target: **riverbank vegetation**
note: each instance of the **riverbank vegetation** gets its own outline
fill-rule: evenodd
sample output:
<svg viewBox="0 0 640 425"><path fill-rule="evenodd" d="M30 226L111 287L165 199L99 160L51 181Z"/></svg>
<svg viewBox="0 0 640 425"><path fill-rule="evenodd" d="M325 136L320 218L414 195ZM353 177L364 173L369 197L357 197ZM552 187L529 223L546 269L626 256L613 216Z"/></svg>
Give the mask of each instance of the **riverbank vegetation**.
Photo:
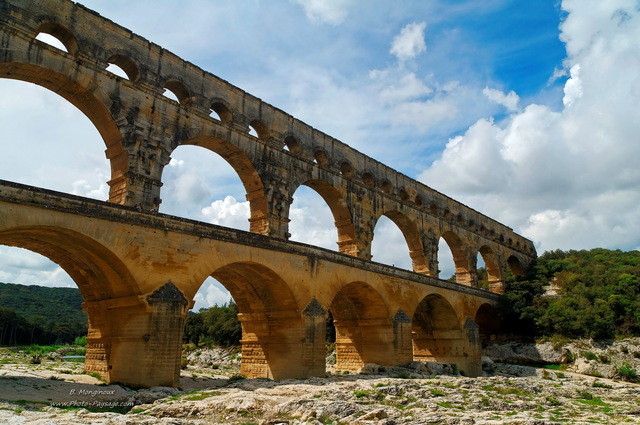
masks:
<svg viewBox="0 0 640 425"><path fill-rule="evenodd" d="M586 337L596 339L607 339L640 336L640 251L625 252L618 250L593 249L577 251L556 251L546 252L537 259L526 275L518 278L510 277L507 283L507 289L499 304L499 310L507 331L533 337L545 337L560 336L568 338Z"/></svg>

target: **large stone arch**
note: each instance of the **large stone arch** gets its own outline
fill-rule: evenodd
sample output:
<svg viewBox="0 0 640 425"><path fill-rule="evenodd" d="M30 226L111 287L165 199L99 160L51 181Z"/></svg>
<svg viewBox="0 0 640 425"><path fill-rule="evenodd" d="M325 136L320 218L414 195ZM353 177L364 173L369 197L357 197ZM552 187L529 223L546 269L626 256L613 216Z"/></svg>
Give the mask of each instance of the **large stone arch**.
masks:
<svg viewBox="0 0 640 425"><path fill-rule="evenodd" d="M85 362L85 371L99 374L108 381L126 381L128 373L120 368L117 348L113 341L122 336L128 321L141 309L145 309L138 298L141 294L137 283L128 269L116 255L97 241L78 232L64 228L40 225L18 227L0 231L0 244L22 248L41 254L56 263L65 270L77 285L84 299L83 307L88 315L87 355Z"/></svg>
<svg viewBox="0 0 640 425"><path fill-rule="evenodd" d="M449 363L451 359L461 354L462 328L457 313L447 299L438 294L430 294L423 298L416 308L412 321L412 332L414 359L418 361L435 361Z"/></svg>
<svg viewBox="0 0 640 425"><path fill-rule="evenodd" d="M311 372L303 369L309 366L301 363L303 352L301 339L304 335L304 328L297 303L287 283L275 272L266 266L252 262L233 262L217 269L210 275L220 282L231 294L239 310L238 316L242 326L242 353L241 374L251 378L285 379L296 376L308 376Z"/></svg>
<svg viewBox="0 0 640 425"><path fill-rule="evenodd" d="M302 183L302 185L309 187L318 193L324 200L329 207L333 215L338 237L338 251L345 254L357 256L358 251L356 243L356 233L350 209L344 196L340 191L328 182L324 180L314 179L310 179Z"/></svg>
<svg viewBox="0 0 640 425"><path fill-rule="evenodd" d="M469 286L472 284L473 280L471 272L471 266L467 248L460 237L452 231L446 231L440 236L445 240L451 251L455 268L456 281L457 283Z"/></svg>
<svg viewBox="0 0 640 425"><path fill-rule="evenodd" d="M388 218L399 228L403 235L407 244L410 258L411 258L413 271L417 273L428 274L430 272L427 259L425 255L424 247L421 240L421 234L415 222L402 213L394 210L383 213L382 215Z"/></svg>
<svg viewBox="0 0 640 425"><path fill-rule="evenodd" d="M483 348L491 341L495 340L497 335L502 327L502 322L500 316L492 304L482 303L479 307L475 315L475 321L479 327L479 334L483 347Z"/></svg>
<svg viewBox="0 0 640 425"><path fill-rule="evenodd" d="M500 294L504 293L504 279L500 267L498 255L492 248L487 245L483 245L478 251L484 261L487 274L488 284L488 291Z"/></svg>
<svg viewBox="0 0 640 425"><path fill-rule="evenodd" d="M523 276L525 273L525 269L522 263L519 258L514 255L512 255L508 257L507 261L508 271L512 273L515 276Z"/></svg>
<svg viewBox="0 0 640 425"><path fill-rule="evenodd" d="M221 156L234 169L241 181L246 191L246 198L249 202L250 206L250 232L268 235L269 231L268 208L268 201L263 182L251 159L242 149L223 139L211 136L198 136L189 139L174 148L175 151L180 145L186 145L199 146L209 150Z"/></svg>
<svg viewBox="0 0 640 425"><path fill-rule="evenodd" d="M388 365L393 362L394 357L393 346L393 329L390 319L390 315L383 297L371 286L364 282L352 282L341 288L336 294L331 303L329 308L333 316L336 330L336 370L358 371L367 363Z"/></svg>
<svg viewBox="0 0 640 425"><path fill-rule="evenodd" d="M125 204L127 179L125 177L129 169L129 157L122 143L123 136L107 105L90 90L83 85L69 77L53 69L37 65L21 62L0 62L0 78L18 80L32 83L47 89L59 95L68 101L81 111L94 125L104 141L106 148L106 156L110 163L111 173L109 201L114 203Z"/></svg>

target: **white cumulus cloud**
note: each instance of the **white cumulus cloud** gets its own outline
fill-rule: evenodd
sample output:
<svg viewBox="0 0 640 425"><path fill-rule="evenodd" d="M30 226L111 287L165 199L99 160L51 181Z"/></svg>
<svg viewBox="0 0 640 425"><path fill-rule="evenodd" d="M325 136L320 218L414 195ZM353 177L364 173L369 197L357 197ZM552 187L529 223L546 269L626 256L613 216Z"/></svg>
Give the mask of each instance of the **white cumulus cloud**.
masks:
<svg viewBox="0 0 640 425"><path fill-rule="evenodd" d="M516 111L518 109L519 97L513 90L506 94L499 90L486 87L483 91L483 93L487 98L493 102L503 106L510 112Z"/></svg>
<svg viewBox="0 0 640 425"><path fill-rule="evenodd" d="M207 221L210 223L243 230L248 230L248 219L250 216L250 207L248 201L242 202L238 202L233 196L228 196L223 200L217 200L211 203L211 205L203 209L202 212Z"/></svg>
<svg viewBox="0 0 640 425"><path fill-rule="evenodd" d="M439 159L419 176L423 182L513 227L536 242L539 249L613 247L623 249L637 249L640 245L640 168L637 164L640 152L637 136L640 132L640 74L629 70L640 68L640 13L633 2L618 0L609 2L568 0L563 2L563 7L569 14L562 26L562 38L567 44L568 56L564 64L571 73L565 85L564 110L554 111L547 106L532 104L499 123L486 119L479 120L462 135L451 140ZM490 96L500 99L501 94L489 92Z"/></svg>
<svg viewBox="0 0 640 425"><path fill-rule="evenodd" d="M426 45L424 37L426 26L426 22L414 23L409 24L402 28L401 32L394 38L390 52L401 61L405 61L416 57L422 52L426 51Z"/></svg>
<svg viewBox="0 0 640 425"><path fill-rule="evenodd" d="M293 0L303 7L307 16L311 21L336 25L342 23L348 14L348 6L351 4L352 0Z"/></svg>

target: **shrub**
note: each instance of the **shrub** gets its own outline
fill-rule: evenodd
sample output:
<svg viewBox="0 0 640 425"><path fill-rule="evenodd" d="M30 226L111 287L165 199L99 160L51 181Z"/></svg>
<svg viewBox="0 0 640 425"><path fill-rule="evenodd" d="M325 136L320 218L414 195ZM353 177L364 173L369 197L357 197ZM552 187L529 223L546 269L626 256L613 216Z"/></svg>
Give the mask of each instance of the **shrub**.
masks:
<svg viewBox="0 0 640 425"><path fill-rule="evenodd" d="M41 359L42 355L39 353L35 353L37 354L33 354L30 360L30 364L35 364L33 365L40 364L41 364Z"/></svg>
<svg viewBox="0 0 640 425"><path fill-rule="evenodd" d="M593 395L590 392L586 391L578 391L578 394L579 398L586 400L591 400L593 399Z"/></svg>
<svg viewBox="0 0 640 425"><path fill-rule="evenodd" d="M605 364L609 364L610 362L610 358L608 355L602 354L604 355L599 355L598 358L600 362L600 363Z"/></svg>
<svg viewBox="0 0 640 425"><path fill-rule="evenodd" d="M630 381L632 382L637 380L638 376L637 372L628 362L624 362L622 365L617 368L617 373L620 377L622 379L626 381Z"/></svg>
<svg viewBox="0 0 640 425"><path fill-rule="evenodd" d="M247 378L243 375L239 374L235 374L231 376L228 381L229 384L240 381L245 379Z"/></svg>

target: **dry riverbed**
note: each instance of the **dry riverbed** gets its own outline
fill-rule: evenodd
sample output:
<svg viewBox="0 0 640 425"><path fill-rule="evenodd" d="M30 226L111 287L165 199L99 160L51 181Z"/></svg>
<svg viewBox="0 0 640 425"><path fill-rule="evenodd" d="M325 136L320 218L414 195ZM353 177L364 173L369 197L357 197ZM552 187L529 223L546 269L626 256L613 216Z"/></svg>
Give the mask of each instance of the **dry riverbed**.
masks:
<svg viewBox="0 0 640 425"><path fill-rule="evenodd" d="M262 424L503 424L605 424L640 423L640 386L634 383L561 371L498 363L487 365L493 376L472 379L460 376L432 375L452 369L414 364L409 368L381 368L369 366L365 374L347 375L335 370L325 378L278 381L227 378L237 373L238 355L231 351L202 351L190 354L189 366L182 371L181 389L155 388L135 391L116 385L106 385L98 379L82 373L82 364L45 359L38 365L29 364L29 359L4 349L0 353L0 424L119 424L228 424L239 425Z"/></svg>

